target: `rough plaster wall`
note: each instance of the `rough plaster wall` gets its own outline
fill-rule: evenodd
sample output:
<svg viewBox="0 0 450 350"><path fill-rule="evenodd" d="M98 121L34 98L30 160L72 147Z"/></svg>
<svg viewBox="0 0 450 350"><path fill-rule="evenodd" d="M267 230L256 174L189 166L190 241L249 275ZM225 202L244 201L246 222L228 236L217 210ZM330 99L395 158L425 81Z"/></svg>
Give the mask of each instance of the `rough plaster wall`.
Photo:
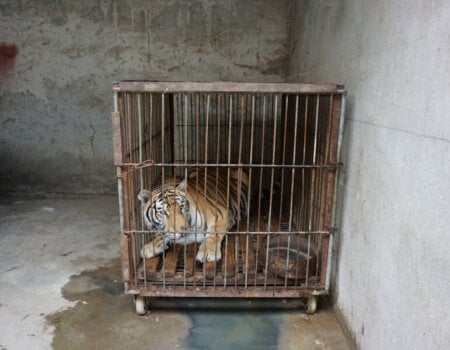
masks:
<svg viewBox="0 0 450 350"><path fill-rule="evenodd" d="M193 1L158 0L148 1L91 0L69 1L8 1L0 0L0 145L0 191L100 193L114 192L116 188L112 158L111 130L109 114L112 109L111 81L121 79L189 80L204 81L283 81L287 64L287 0L238 1L203 0Z"/></svg>
<svg viewBox="0 0 450 350"><path fill-rule="evenodd" d="M450 221L448 200L450 196L450 1L376 1L370 0L322 1L298 1L292 17L300 28L291 32L289 79L294 80L344 82L348 90L343 152L344 171L341 189L343 197L336 269L333 274L336 303L361 349L448 349L450 342L450 280L449 273Z"/></svg>

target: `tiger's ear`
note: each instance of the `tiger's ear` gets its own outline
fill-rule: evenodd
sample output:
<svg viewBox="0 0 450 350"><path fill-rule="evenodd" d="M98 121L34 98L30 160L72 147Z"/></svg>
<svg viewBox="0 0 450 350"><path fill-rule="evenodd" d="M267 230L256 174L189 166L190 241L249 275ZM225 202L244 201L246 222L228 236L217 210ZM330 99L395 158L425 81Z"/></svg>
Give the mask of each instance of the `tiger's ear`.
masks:
<svg viewBox="0 0 450 350"><path fill-rule="evenodd" d="M186 180L182 180L177 186L177 189L183 192L186 192L187 184Z"/></svg>
<svg viewBox="0 0 450 350"><path fill-rule="evenodd" d="M151 196L151 192L147 190L141 190L138 195L138 200L139 200L144 203L146 203L150 200Z"/></svg>

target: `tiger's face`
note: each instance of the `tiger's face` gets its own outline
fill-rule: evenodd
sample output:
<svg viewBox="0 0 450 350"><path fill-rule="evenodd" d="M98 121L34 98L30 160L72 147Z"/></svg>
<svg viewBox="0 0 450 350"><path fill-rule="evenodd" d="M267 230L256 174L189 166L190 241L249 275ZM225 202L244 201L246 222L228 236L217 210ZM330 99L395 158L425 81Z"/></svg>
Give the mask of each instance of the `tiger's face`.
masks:
<svg viewBox="0 0 450 350"><path fill-rule="evenodd" d="M175 241L179 239L184 236L189 227L184 215L183 214L177 203L176 205L169 206L167 210L167 216L165 219L165 234L171 239Z"/></svg>
<svg viewBox="0 0 450 350"><path fill-rule="evenodd" d="M147 190L143 190L139 193L138 198L144 204L143 213L146 225L150 230L161 231L167 237L175 241L183 237L189 228L187 220L188 208L184 195L184 191L174 184L165 185L152 192Z"/></svg>

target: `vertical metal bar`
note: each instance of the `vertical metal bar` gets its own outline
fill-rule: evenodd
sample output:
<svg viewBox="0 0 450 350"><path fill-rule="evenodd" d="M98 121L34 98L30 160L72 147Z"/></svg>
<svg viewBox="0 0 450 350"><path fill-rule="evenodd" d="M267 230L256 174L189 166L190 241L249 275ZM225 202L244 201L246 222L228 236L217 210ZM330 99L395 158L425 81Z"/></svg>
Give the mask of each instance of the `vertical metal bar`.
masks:
<svg viewBox="0 0 450 350"><path fill-rule="evenodd" d="M147 161L149 158L149 152L147 151L150 146L150 138L146 142L148 135L145 131L142 126L142 120L141 122L140 129L141 129L140 133L141 137L144 136L143 142L146 146L146 150L145 155ZM147 103L148 97L148 93L144 93L143 97L144 99L143 104L144 110L143 114L144 120L148 120L149 116L149 112ZM141 186L140 190L147 187L144 184L148 175L148 169L141 169ZM145 256L142 259L143 268L144 284L144 289L147 290L147 273L145 261ZM141 230L147 230L145 223L143 212L143 203L141 202L140 210L141 220ZM139 250L141 249L145 243L146 233L142 232L141 236L141 240ZM140 157L142 162L143 160L143 156L141 153ZM144 123L144 125L148 125L148 123Z"/></svg>
<svg viewBox="0 0 450 350"><path fill-rule="evenodd" d="M142 127L142 95L138 94L137 98L138 116L138 129L139 151L139 163L142 164L143 160L143 152L142 148L143 144L142 135L143 134ZM143 169L141 168L139 169L140 191L144 190L143 189ZM140 217L141 221L141 229L143 228L144 222L142 214ZM141 213L142 211L142 203L141 205Z"/></svg>
<svg viewBox="0 0 450 350"><path fill-rule="evenodd" d="M153 127L154 119L155 119L153 113L153 95L151 92L149 95L149 124L148 122L149 128L148 132L149 140L149 159L155 160L154 147ZM152 166L149 171L148 186L150 190L154 180L154 167Z"/></svg>
<svg viewBox="0 0 450 350"><path fill-rule="evenodd" d="M276 164L276 154L277 136L278 114L278 95L275 95L274 100L274 118L273 125L274 123L273 138L273 147L272 164L275 166ZM287 278L288 274L287 274L289 262L289 257L291 234L289 231L286 259L285 270L285 290L287 287ZM274 172L275 168L273 166L271 175L273 183L274 176ZM281 222L279 220L279 225L278 230L282 230L280 226ZM273 186L271 186L271 197L273 192ZM283 164L284 162L284 148L283 150ZM280 208L279 219L281 215L281 210ZM280 201L281 203L281 198Z"/></svg>
<svg viewBox="0 0 450 350"><path fill-rule="evenodd" d="M124 230L124 211L123 207L122 180L121 175L122 171L122 167L118 166L116 169L117 180L118 190L119 213L120 219L120 229L122 233ZM117 91L114 91L113 98L113 111L117 113L118 111L119 113L118 104L118 95ZM120 137L122 137L122 130L120 130ZM119 152L123 152L121 148ZM118 126L120 129L120 124ZM120 117L119 120L121 119Z"/></svg>
<svg viewBox="0 0 450 350"><path fill-rule="evenodd" d="M230 170L231 156L232 134L232 128L233 106L233 95L229 94L229 104L228 127L228 135L227 158L227 168L226 166L227 173L226 196L226 206L229 207L230 203ZM237 277L235 273L234 278L235 289L237 285ZM225 276L224 286L226 287L227 281ZM235 254L235 259L237 259L237 254ZM234 240L235 243L238 240ZM236 244L234 248L236 250Z"/></svg>
<svg viewBox="0 0 450 350"><path fill-rule="evenodd" d="M220 163L220 143L221 137L220 139L221 131L221 127L220 129L221 123L221 104L222 96L220 93L217 97L216 116L217 130L216 149L216 164Z"/></svg>
<svg viewBox="0 0 450 350"><path fill-rule="evenodd" d="M329 190L327 185L329 185L327 176L330 168L320 169L321 173L320 186L320 193L319 197L321 202L319 209L320 214L319 223L318 227L322 230L326 230L330 232L330 226L327 225L326 220L327 194ZM326 118L322 118L326 121L325 140L323 143L325 144L325 149L324 156L322 162L323 165L328 165L328 161L330 154L331 149L333 142L331 135L331 126L332 122L333 102L334 96L332 93L329 97L328 112ZM319 270L318 265L317 265L316 269ZM329 273L326 270L325 273ZM324 274L323 270L321 273Z"/></svg>
<svg viewBox="0 0 450 350"><path fill-rule="evenodd" d="M199 121L200 115L200 98L199 94L196 94L196 123L195 127L196 131L196 164L198 165L200 161L200 142L199 138L200 136L199 130L200 120Z"/></svg>
<svg viewBox="0 0 450 350"><path fill-rule="evenodd" d="M229 131L228 144L228 165L232 164L231 163L231 153L232 147L231 149L232 141L232 128L233 122L232 124L233 112L233 95L230 95L229 104L229 120L228 127ZM229 166L228 169L229 171Z"/></svg>
<svg viewBox="0 0 450 350"><path fill-rule="evenodd" d="M296 164L297 148L297 131L298 127L299 107L299 95L297 94L295 98L294 126L294 138L293 142L292 161L293 166ZM294 200L295 178L295 166L291 170L291 184L290 195L289 214L288 229L290 235L293 228L293 206ZM285 288L287 283L285 280ZM298 284L295 282L296 286Z"/></svg>
<svg viewBox="0 0 450 350"><path fill-rule="evenodd" d="M320 96L321 95L317 94L316 99L316 104L315 123L315 127L314 142L313 161L313 165L316 165L317 147L318 129L318 120L319 112L320 100Z"/></svg>
<svg viewBox="0 0 450 350"><path fill-rule="evenodd" d="M313 155L312 162L313 168L312 168L310 189L309 194L309 198L308 231L312 232L311 231L319 229L318 224L317 217L317 213L320 209L317 202L318 201L317 180L318 175L317 164L317 148L318 130L319 128L318 121L320 102L320 96L318 93L316 96L315 114L314 117L314 132ZM320 257L322 246L323 238L322 234L317 234L320 236L314 240L319 243L316 246L318 251L317 253ZM319 273L319 270L320 269L316 268L316 277ZM323 272L321 270L320 274Z"/></svg>
<svg viewBox="0 0 450 350"><path fill-rule="evenodd" d="M132 279L131 273L133 266L132 255L130 251L130 237L124 234L124 231L128 224L128 211L127 207L128 203L126 193L123 184L125 180L122 166L116 167L118 189L120 222L120 228L121 232L120 241L120 245L122 273L122 278L125 284L125 290L127 290ZM123 141L125 131L124 124L123 93L119 96L117 92L115 91L113 96L114 112L119 113L119 130L121 142L121 147L120 151L124 157L124 148L125 144Z"/></svg>
<svg viewBox="0 0 450 350"><path fill-rule="evenodd" d="M340 161L341 153L342 140L343 136L344 124L345 117L344 116L346 105L346 95L344 91L342 94L336 96L339 96L341 100L341 104L339 120L339 130L337 144L337 152L336 156L338 162Z"/></svg>
<svg viewBox="0 0 450 350"><path fill-rule="evenodd" d="M243 137L243 125L245 116L244 111L246 105L245 102L245 95L244 95L242 96L241 97L241 111L240 126L239 139L238 158L238 164L241 165L242 161L242 157Z"/></svg>
<svg viewBox="0 0 450 350"><path fill-rule="evenodd" d="M183 120L184 128L184 138L183 142L184 150L183 159L184 165L184 179L186 182L186 190L187 192L188 180L188 172L187 168L188 158L188 147L190 147L188 137L188 116L187 105L188 107L187 95L185 95L184 122ZM183 286L186 290L186 266L184 263L183 270ZM186 262L186 252L187 248L186 244L186 239L184 240L183 255L183 261ZM189 99L192 100L192 94ZM192 104L191 106L191 112L192 110Z"/></svg>
<svg viewBox="0 0 450 350"><path fill-rule="evenodd" d="M268 288L267 287L268 264L269 258L270 234L271 228L271 224L272 194L272 190L270 191L269 202L269 210L267 216L268 223L267 224L267 230L268 232L266 242L266 257L265 261L264 282L264 289ZM266 107L267 97L268 96L264 95L263 100L263 139L262 146L264 149L264 137L265 129L266 111ZM260 192L261 194L262 180L262 176L260 176ZM270 186L272 189L273 183L273 179L272 177ZM261 173L262 175L263 168L261 168Z"/></svg>
<svg viewBox="0 0 450 350"><path fill-rule="evenodd" d="M139 107L139 97L140 93L134 93L133 97L132 112L132 121L131 125L132 131L132 141L131 139L133 158L133 162L138 163L139 161L139 139L138 135L139 129L138 118L139 118L137 110ZM131 189L133 208L133 225L134 229L138 228L140 224L139 220L138 209L140 205L136 203L136 193L138 186L139 173L136 171L130 172L132 191ZM139 260L139 247L141 243L142 235L138 234L135 240L135 256L136 262L140 261ZM137 262L135 267L139 267ZM136 278L137 276L137 269L136 271Z"/></svg>
<svg viewBox="0 0 450 350"><path fill-rule="evenodd" d="M302 168L302 184L301 193L300 214L299 221L303 230L307 230L308 214L309 203L306 197L306 181L307 177L306 174L307 169ZM304 122L303 129L304 127L303 136L303 151L302 164L305 165L306 163L306 157L308 150L308 125L309 103L309 97L310 96L306 95L305 100ZM308 278L306 278L305 283L305 289L309 288L308 287ZM308 234L308 243L311 239L311 234ZM299 241L298 249L300 249L300 243ZM307 276L309 270L307 268ZM298 258L297 263L298 265Z"/></svg>
<svg viewBox="0 0 450 350"><path fill-rule="evenodd" d="M242 94L240 101L240 111L241 109L240 118L239 143L238 152L238 165L241 166L242 162L243 136L243 128L245 116L246 100L246 96ZM247 288L248 282L248 235L245 235L246 239L246 254L242 257L243 261L245 258L245 264L242 266L246 268L243 270L244 276L244 287ZM238 175L237 201L238 213L240 213L241 209L241 179ZM240 215L238 214L237 224L240 228ZM237 171L242 171L242 167L239 167ZM240 239L244 236L240 233Z"/></svg>
<svg viewBox="0 0 450 350"><path fill-rule="evenodd" d="M207 98L206 108L205 141L205 157L204 162L206 166L208 163L208 140L209 134L210 102L210 96L208 93ZM204 194L205 198L207 195L207 186L208 168L209 167L205 166L204 177ZM203 264L203 287L205 290L206 286L206 260ZM205 232L207 233L203 233L203 242L206 242L206 234L212 232ZM207 215L206 213L206 207L205 210L203 214L206 219ZM204 197L204 199L206 203L206 198L205 199Z"/></svg>
<svg viewBox="0 0 450 350"><path fill-rule="evenodd" d="M188 128L190 132L189 139L190 144L188 157L187 162L188 160L191 165L195 160L195 155L194 157L195 152L194 150L197 145L195 143L195 130L194 125L195 105L194 101L195 97L195 93L191 93L190 96L190 109L189 126Z"/></svg>
<svg viewBox="0 0 450 350"><path fill-rule="evenodd" d="M229 243L228 239L229 235L229 232L227 232L224 238L225 242L224 254L222 265L222 273L224 281L224 289L225 289L227 285L228 269L228 255ZM220 130L221 118L222 120L221 106L221 102L220 104L221 99L219 99L219 103L220 107L217 114L218 118L218 127ZM226 200L226 207L229 208L228 202L229 190L229 179L227 175L226 193L227 191ZM217 156L217 162L219 162L219 158L220 156L218 151ZM226 101L224 101L224 106L225 108ZM218 171L219 169L217 167L217 174L218 176ZM218 135L220 135L219 129L218 131Z"/></svg>
<svg viewBox="0 0 450 350"><path fill-rule="evenodd" d="M284 115L284 125L283 129L282 146L282 155L281 164L284 166L286 163L286 146L287 136L288 122L289 100L289 95L287 94L285 95L281 95L282 100L281 103L282 111L281 119ZM286 168L282 167L281 172L279 204L279 209L278 221L279 225L278 230L281 231L282 227L282 222L283 222L282 218L284 197L285 185L285 169ZM285 290L287 287L287 272L286 274L285 285ZM283 96L284 98L284 105L283 102ZM289 253L288 249L287 256ZM291 235L291 232L288 233ZM294 284L297 285L297 283Z"/></svg>
<svg viewBox="0 0 450 350"><path fill-rule="evenodd" d="M200 95L197 93L195 96L195 117L196 123L195 121L196 137L196 166L199 166L200 162ZM195 215L194 223L195 229L195 248L197 248L198 222L198 217L199 216ZM196 196L195 201L198 202L198 198L199 180L197 176L196 178L195 190ZM194 269L193 267L194 275L194 281L193 283L195 289L197 285L197 279L195 278L197 271L195 260L194 261ZM187 176L185 177L186 181L187 181Z"/></svg>
<svg viewBox="0 0 450 350"><path fill-rule="evenodd" d="M216 94L216 117L217 129L216 134L217 132L216 145L216 165L220 163L221 135L221 115L223 94ZM226 271L227 255L228 241L227 237L228 235L228 231L224 238L225 242L224 256L222 258L222 272L225 280L226 278ZM219 166L216 169L216 177L219 178ZM214 276L214 285L216 278ZM216 276L216 272L215 275Z"/></svg>
<svg viewBox="0 0 450 350"><path fill-rule="evenodd" d="M341 105L339 119L339 133L338 135L336 160L338 164L337 173L335 177L334 188L333 205L331 223L331 228L338 226L337 209L339 197L339 180L341 172L341 168L339 164L341 160L341 151L344 123L345 118L344 118L346 99L345 91L339 95L341 100ZM326 279L325 284L325 288L327 291L330 287L331 265L331 260L334 242L334 235L330 233L327 267Z"/></svg>
<svg viewBox="0 0 450 350"><path fill-rule="evenodd" d="M168 94L167 102L168 106L169 122L169 132L170 142L169 140L170 146L170 154L171 164L175 164L177 160L178 155L177 154L175 134L175 126L174 103L174 96L171 92L171 94ZM170 173L170 176L174 178L175 174L176 168L172 166Z"/></svg>
<svg viewBox="0 0 450 350"><path fill-rule="evenodd" d="M316 108L314 126L314 136L313 157L312 164L314 167L312 171L312 177L310 189L310 194L311 202L309 216L309 221L308 230L310 231L312 230L314 215L314 201L316 198L315 194L316 194L315 188L316 182L317 173L315 165L317 165L316 161L317 151L318 123L319 107L320 101L319 99L320 95L316 95Z"/></svg>
<svg viewBox="0 0 450 350"><path fill-rule="evenodd" d="M294 126L294 136L292 156L292 164L294 165L296 164L297 142L298 115L299 109L298 111L299 103L299 95L296 95L295 103ZM294 166L291 170L291 191L289 210L289 217L290 219L288 225L288 229L290 233L292 230L293 202L294 200L294 195L295 173L295 168Z"/></svg>
<svg viewBox="0 0 450 350"><path fill-rule="evenodd" d="M132 151L133 145L131 144L132 138L131 134L132 130L131 123L130 119L132 115L132 100L132 93L128 93L125 95L126 103L126 111L127 131L127 143L128 149L127 147L130 162L133 162L132 153Z"/></svg>
<svg viewBox="0 0 450 350"><path fill-rule="evenodd" d="M224 253L225 251L224 261L222 265L224 285L223 285L226 290L228 271L227 272L228 255L228 251L229 247L228 246L228 242L229 234L225 235L225 246Z"/></svg>
<svg viewBox="0 0 450 350"><path fill-rule="evenodd" d="M166 147L165 135L166 129L166 110L165 95L163 92L161 95L161 163L165 165L166 159L165 155ZM161 184L163 184L165 179L165 168L166 167L162 166L161 179Z"/></svg>
<svg viewBox="0 0 450 350"><path fill-rule="evenodd" d="M183 157L184 165L188 165L188 149L191 145L189 144L188 133L188 102L187 95L185 95L185 99L184 104L185 104L184 113L184 118L183 122L184 126L183 144L184 148ZM184 166L184 177L187 182L187 176L188 176L187 172L187 168L188 167Z"/></svg>
<svg viewBox="0 0 450 350"><path fill-rule="evenodd" d="M214 199L215 205L215 214L217 217L218 213L218 200L219 192L218 194L219 186L219 170L217 166L218 161L217 156L218 158L217 145L216 147L216 153L215 182L214 186L215 190ZM213 282L213 288L215 289L216 285L217 265L217 255L221 249L221 245L216 244L215 251L214 273ZM213 104L211 107L212 112L214 109L214 100L216 103L216 117L214 121L213 119L213 122L212 127L214 124L214 122L217 123L217 127L219 128L220 123L218 123L217 116L217 95L213 95ZM215 143L216 141L216 146L219 138L219 133L217 133ZM216 241L218 238L218 234L216 229L215 235ZM213 155L211 157L213 160Z"/></svg>
<svg viewBox="0 0 450 350"><path fill-rule="evenodd" d="M209 130L209 120L210 114L209 116L210 100L210 96L208 93L207 97L207 101L206 108L207 108L206 112L206 116L205 135L205 153L204 164L207 165L208 163L208 150ZM205 174L206 176L207 167L205 167Z"/></svg>
<svg viewBox="0 0 450 350"><path fill-rule="evenodd" d="M342 95L334 95L331 116L331 139L333 140L329 155L328 164L333 165L337 167L338 157L337 151L338 149L338 141L341 123L339 118L342 114ZM334 187L336 179L337 171L328 171L328 187L326 199L325 218L325 224L331 231L333 204L333 200L335 196L335 189ZM328 271L325 271L329 264L329 234L323 241L323 255L321 263L321 285L325 287Z"/></svg>
<svg viewBox="0 0 450 350"><path fill-rule="evenodd" d="M162 126L161 135L161 140L162 144L161 151L162 162L164 165L165 161L165 117L166 119L165 110L165 95L163 92L161 95L161 122ZM165 251L163 251L162 254L162 267L163 285L163 289L166 289L165 263ZM163 165L162 170L162 175L161 173L162 179L161 184L164 184L165 178L165 168Z"/></svg>
<svg viewBox="0 0 450 350"><path fill-rule="evenodd" d="M253 93L251 100L251 118L250 141L250 145L249 164L253 166L253 154L254 140L255 134L254 136L255 113L255 96ZM251 199L252 177L252 172L253 168L251 166L249 169L248 180L249 180L247 192L247 222L246 227L248 233L250 230L250 218L252 211L251 204L252 206ZM254 284L256 287L257 279L258 255L259 252L257 248L255 256L255 270L253 271L254 275ZM248 243L247 245L247 252L248 250ZM252 248L253 250L253 243Z"/></svg>
<svg viewBox="0 0 450 350"><path fill-rule="evenodd" d="M153 123L154 119L153 110L153 94L147 94L149 101L149 106L148 111L149 115L148 124L149 129L148 132L148 139L149 137L148 144L149 142L148 149L148 155L149 159L153 159L154 156L153 151L153 144L154 140L153 135ZM146 264L145 257L142 258L143 263L144 277L144 289L147 290L147 269ZM153 166L148 173L149 181L148 185L152 186L153 182ZM143 240L142 244L146 244L149 239L150 234L147 232L143 234ZM142 203L142 212L143 210L144 203ZM145 230L148 230L148 228L144 227Z"/></svg>
<svg viewBox="0 0 450 350"><path fill-rule="evenodd" d="M284 114L282 110L282 114L284 115L283 139L282 152L282 165L284 166L286 163L286 146L287 136L288 122L289 100L289 96L287 93L285 96L284 110ZM284 196L285 178L285 169L283 166L281 170L280 197L279 216L278 221L281 225L282 221L283 203Z"/></svg>
<svg viewBox="0 0 450 350"><path fill-rule="evenodd" d="M271 167L270 188L269 205L270 231L273 231L272 226L273 226L272 221L272 217L274 197L274 191L275 171L277 147L276 148L277 140L278 104L278 95L275 95L271 105L273 112L273 124L272 147L272 158L271 163L273 166ZM276 285L276 279L275 281L275 287ZM279 249L276 250L279 252ZM279 245L279 239L278 242Z"/></svg>
<svg viewBox="0 0 450 350"><path fill-rule="evenodd" d="M322 167L328 164L330 149L332 144L331 135L331 124L332 114L333 94L329 95L323 96L321 100L321 122L317 125L321 126L320 133L321 137L320 144L322 147L322 151L319 151L321 155L321 159L319 161L320 168L318 169L319 177L317 195L317 200L319 203L317 206L318 222L315 226L320 230L328 230L325 223L326 195L328 191L328 187L327 174L329 169ZM316 270L319 270L319 265L316 265ZM328 101L328 105L324 102Z"/></svg>
<svg viewBox="0 0 450 350"><path fill-rule="evenodd" d="M132 130L133 102L133 93L125 93L125 101L124 112L126 123L126 131L127 137L126 141L127 147L127 155L130 163L134 161L133 156ZM134 220L134 204L132 187L132 183L133 179L131 173L127 172L124 178L125 179L127 204L128 209L127 214L127 221L129 229L134 228L135 223ZM133 273L134 285L137 285L137 279L136 272L137 268L136 257L136 238L134 233L133 235L130 244L129 248L131 256L133 260Z"/></svg>
<svg viewBox="0 0 450 350"><path fill-rule="evenodd" d="M133 114L134 94L132 93L127 93L125 96L126 125L127 127L126 131L127 133L127 153L129 157L129 162L134 162L134 148L133 137L134 131L133 124L133 120L134 112ZM128 219L131 221L130 226L134 228L135 224L135 214L133 190L133 184L134 178L131 173L127 172L126 177L126 184L128 196L128 205L129 209L128 214ZM137 270L136 255L136 238L134 235L131 241L131 246L132 256L134 261L133 268L134 282L135 286L137 283L136 268Z"/></svg>

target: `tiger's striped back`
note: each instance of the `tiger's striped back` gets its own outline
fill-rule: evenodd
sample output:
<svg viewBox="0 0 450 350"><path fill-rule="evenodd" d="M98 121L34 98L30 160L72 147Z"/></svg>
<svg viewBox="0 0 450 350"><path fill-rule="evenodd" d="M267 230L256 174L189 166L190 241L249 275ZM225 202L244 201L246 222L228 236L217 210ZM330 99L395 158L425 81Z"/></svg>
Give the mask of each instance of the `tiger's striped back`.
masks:
<svg viewBox="0 0 450 350"><path fill-rule="evenodd" d="M216 169L195 169L189 175L187 183L187 194L197 199L200 195L205 201L206 207L197 209L209 209L210 212L214 207L218 215L225 215L224 211L228 210L230 215L228 229L230 229L237 224L238 221L244 218L247 214L248 202L247 203L248 187L248 176L244 171L237 169L231 169L229 170L221 168Z"/></svg>

